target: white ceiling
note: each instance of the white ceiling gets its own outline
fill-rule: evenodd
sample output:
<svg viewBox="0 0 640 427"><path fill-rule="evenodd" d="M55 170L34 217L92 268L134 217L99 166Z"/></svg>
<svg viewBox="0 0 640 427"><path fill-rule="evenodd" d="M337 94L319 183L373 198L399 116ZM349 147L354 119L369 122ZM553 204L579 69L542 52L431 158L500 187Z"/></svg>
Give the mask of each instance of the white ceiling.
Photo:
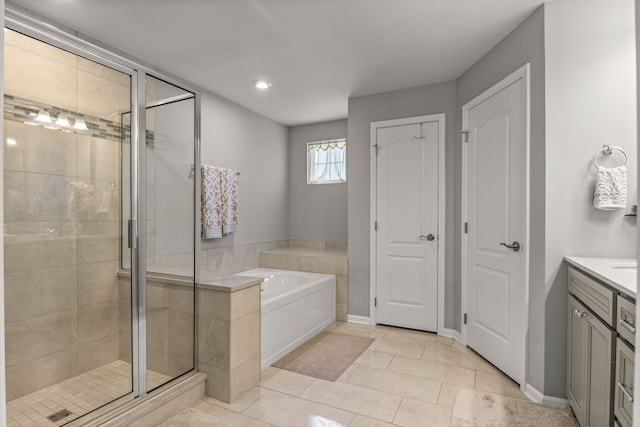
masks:
<svg viewBox="0 0 640 427"><path fill-rule="evenodd" d="M115 47L172 74L288 126L346 118L348 98L452 80L459 76L545 0L47 0L16 0L18 4ZM256 79L267 79L274 85L264 93L251 86Z"/></svg>

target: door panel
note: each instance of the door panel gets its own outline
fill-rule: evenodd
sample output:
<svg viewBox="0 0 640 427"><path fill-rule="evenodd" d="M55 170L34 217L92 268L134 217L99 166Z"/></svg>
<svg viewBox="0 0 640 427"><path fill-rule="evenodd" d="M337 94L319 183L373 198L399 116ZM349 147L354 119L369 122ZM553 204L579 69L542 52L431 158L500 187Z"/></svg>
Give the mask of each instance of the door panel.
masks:
<svg viewBox="0 0 640 427"><path fill-rule="evenodd" d="M509 299L509 277L502 272L489 269L482 267L478 267L476 274L476 287L477 293L475 310L477 327L483 329L485 333L492 334L494 338L499 339L505 342L508 341L508 310L507 310Z"/></svg>
<svg viewBox="0 0 640 427"><path fill-rule="evenodd" d="M506 242L509 237L509 224L510 220L509 211L509 133L504 131L509 129L508 113L500 111L493 111L487 114L485 123L477 123L475 140L484 145L476 150L475 179L476 198L475 202L477 239L476 237L476 251L487 252L487 255L495 255L500 258L504 252L496 245L496 241Z"/></svg>
<svg viewBox="0 0 640 427"><path fill-rule="evenodd" d="M509 83L501 83L464 107L465 126L468 130L466 184L466 216L468 227L466 236L465 269L468 323L466 329L467 344L520 384L524 380L525 267L525 218L526 190L525 186L526 156L526 84L524 78L520 77ZM504 247L499 243L511 244L516 241L521 245L522 249L518 251Z"/></svg>
<svg viewBox="0 0 640 427"><path fill-rule="evenodd" d="M581 425L584 425L585 412L587 399L586 392L587 388L586 351L586 330L587 324L582 317L578 317L575 313L581 313L587 310L572 296L569 294L567 319L568 327L567 332L568 334L567 339L569 344L567 350L567 374L566 378L567 386L567 397L576 416Z"/></svg>
<svg viewBox="0 0 640 427"><path fill-rule="evenodd" d="M376 137L378 146L377 167L377 213L378 217L377 290L378 306L376 321L380 323L432 331L437 331L437 261L438 241L436 237L438 228L438 168L439 122L427 122L378 128ZM434 236L432 241L425 239L430 233Z"/></svg>
<svg viewBox="0 0 640 427"><path fill-rule="evenodd" d="M586 349L588 374L587 405L587 412L585 422L585 426L608 426L612 424L613 418L611 409L612 385L612 373L613 331L594 315L588 312L587 318L586 337L587 345Z"/></svg>
<svg viewBox="0 0 640 427"><path fill-rule="evenodd" d="M634 351L624 342L618 337L616 346L617 352L615 387L615 415L621 425L628 427L632 427L633 423L633 401L630 401L626 393L632 394L634 389L634 370L635 358Z"/></svg>

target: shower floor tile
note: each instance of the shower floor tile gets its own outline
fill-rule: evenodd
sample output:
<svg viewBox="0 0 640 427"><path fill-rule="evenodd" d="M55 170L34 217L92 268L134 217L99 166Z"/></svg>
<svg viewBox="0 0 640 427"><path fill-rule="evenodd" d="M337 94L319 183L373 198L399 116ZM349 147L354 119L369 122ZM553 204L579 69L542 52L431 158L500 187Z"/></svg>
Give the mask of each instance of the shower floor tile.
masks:
<svg viewBox="0 0 640 427"><path fill-rule="evenodd" d="M9 427L43 426L62 425L80 417L95 409L112 401L131 391L131 365L124 361L116 361L22 397L13 400L7 403L7 421ZM154 388L169 381L171 377L152 371L147 371L149 388ZM50 421L47 417L63 409L71 411L70 415L57 422Z"/></svg>

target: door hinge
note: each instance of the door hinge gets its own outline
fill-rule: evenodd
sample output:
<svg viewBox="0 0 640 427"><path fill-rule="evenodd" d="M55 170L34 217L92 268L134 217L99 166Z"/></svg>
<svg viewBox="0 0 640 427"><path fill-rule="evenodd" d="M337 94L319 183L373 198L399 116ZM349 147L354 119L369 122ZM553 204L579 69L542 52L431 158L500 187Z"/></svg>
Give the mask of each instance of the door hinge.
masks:
<svg viewBox="0 0 640 427"><path fill-rule="evenodd" d="M379 153L379 145L377 144L375 144L372 146L375 150L375 154L378 155Z"/></svg>
<svg viewBox="0 0 640 427"><path fill-rule="evenodd" d="M464 142L468 143L468 139L469 131L467 130L468 131L464 131L460 132L464 135Z"/></svg>
<svg viewBox="0 0 640 427"><path fill-rule="evenodd" d="M374 307L377 307L377 297L374 297Z"/></svg>
<svg viewBox="0 0 640 427"><path fill-rule="evenodd" d="M464 313L463 318L463 322L466 326L467 322L467 313Z"/></svg>
<svg viewBox="0 0 640 427"><path fill-rule="evenodd" d="M464 227L464 233L467 234L468 232L468 224L469 223L465 222Z"/></svg>
<svg viewBox="0 0 640 427"><path fill-rule="evenodd" d="M378 229L378 224L376 220L374 223L374 230L377 231Z"/></svg>

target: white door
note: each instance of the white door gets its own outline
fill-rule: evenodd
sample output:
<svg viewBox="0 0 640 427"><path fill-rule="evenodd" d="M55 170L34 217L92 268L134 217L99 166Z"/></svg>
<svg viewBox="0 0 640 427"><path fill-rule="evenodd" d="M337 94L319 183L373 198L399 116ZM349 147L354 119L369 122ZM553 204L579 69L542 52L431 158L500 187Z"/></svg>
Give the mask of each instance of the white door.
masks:
<svg viewBox="0 0 640 427"><path fill-rule="evenodd" d="M438 316L438 198L440 121L432 121L376 128L377 160L376 168L377 204L377 256L376 291L377 299L376 322L391 325L437 332Z"/></svg>
<svg viewBox="0 0 640 427"><path fill-rule="evenodd" d="M526 318L525 294L526 284L526 187L528 126L526 66L463 107L463 128L468 131L468 143L463 144L466 148L466 262L463 266L466 280L466 344L472 348L521 385L524 379Z"/></svg>

